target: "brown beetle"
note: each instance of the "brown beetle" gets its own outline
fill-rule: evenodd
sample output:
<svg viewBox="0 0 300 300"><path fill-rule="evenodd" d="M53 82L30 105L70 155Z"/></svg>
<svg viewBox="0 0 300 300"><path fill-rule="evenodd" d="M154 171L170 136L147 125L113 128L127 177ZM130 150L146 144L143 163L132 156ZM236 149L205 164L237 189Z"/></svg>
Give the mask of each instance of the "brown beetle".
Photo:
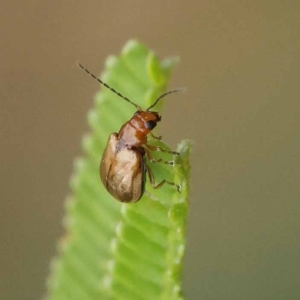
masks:
<svg viewBox="0 0 300 300"><path fill-rule="evenodd" d="M111 195L118 200L125 203L136 202L143 196L145 188L146 176L146 171L148 173L151 186L155 189L159 188L166 183L172 185L176 186L178 191L180 191L180 186L164 179L159 183L155 185L155 179L152 171L145 161L145 153L151 162L163 162L167 164L173 165L174 161L164 161L161 159L155 160L150 151L160 151L170 153L174 155L180 155L177 152L165 150L160 147L147 144L147 135L149 134L154 138L160 140L161 138L153 135L151 131L161 119L158 113L150 110L166 95L180 90L173 90L165 93L158 97L154 103L145 110L103 82L83 66L79 63L79 67L107 88L137 108L137 110L130 120L125 123L121 128L118 133L113 133L110 135L100 163L100 176L103 183L106 188Z"/></svg>

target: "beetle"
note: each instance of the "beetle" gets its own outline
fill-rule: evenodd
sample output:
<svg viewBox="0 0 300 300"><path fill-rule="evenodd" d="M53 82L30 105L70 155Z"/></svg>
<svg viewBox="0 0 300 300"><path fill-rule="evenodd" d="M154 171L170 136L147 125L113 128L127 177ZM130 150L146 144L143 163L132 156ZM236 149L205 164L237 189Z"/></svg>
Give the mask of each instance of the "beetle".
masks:
<svg viewBox="0 0 300 300"><path fill-rule="evenodd" d="M101 181L107 190L113 197L121 202L128 203L133 203L139 201L143 195L145 190L146 176L147 171L151 186L155 189L159 188L166 183L175 186L180 193L180 186L172 182L163 179L160 183L156 184L152 170L146 162L145 157L146 154L150 162L162 162L170 165L174 165L174 161L164 161L161 159L154 159L150 151L160 151L176 155L180 153L173 151L169 151L157 146L149 145L147 141L147 135L149 134L155 139L160 140L161 136L157 137L151 132L161 120L161 116L156 112L151 110L162 98L169 94L180 91L179 89L166 92L161 95L145 110L111 87L97 77L86 68L82 64L78 63L79 67L94 79L120 97L134 106L137 110L128 122L123 124L119 131L114 133L110 134L101 160L99 169Z"/></svg>

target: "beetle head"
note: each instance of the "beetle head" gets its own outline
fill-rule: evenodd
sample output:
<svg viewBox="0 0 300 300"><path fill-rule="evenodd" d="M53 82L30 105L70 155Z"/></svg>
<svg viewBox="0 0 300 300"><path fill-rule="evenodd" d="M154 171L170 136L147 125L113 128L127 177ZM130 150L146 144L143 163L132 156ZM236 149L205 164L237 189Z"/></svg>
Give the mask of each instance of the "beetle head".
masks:
<svg viewBox="0 0 300 300"><path fill-rule="evenodd" d="M142 118L145 128L151 130L156 127L157 123L161 121L161 117L157 112L151 111L137 111L135 114L135 116L138 116L141 120Z"/></svg>

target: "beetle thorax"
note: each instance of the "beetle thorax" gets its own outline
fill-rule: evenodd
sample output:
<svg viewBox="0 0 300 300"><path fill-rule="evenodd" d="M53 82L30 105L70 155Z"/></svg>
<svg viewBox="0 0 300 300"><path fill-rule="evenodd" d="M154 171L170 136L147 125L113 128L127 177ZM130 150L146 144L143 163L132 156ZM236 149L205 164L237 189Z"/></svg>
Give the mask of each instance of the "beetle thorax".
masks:
<svg viewBox="0 0 300 300"><path fill-rule="evenodd" d="M149 111L137 111L130 120L123 125L120 130L118 134L119 143L119 147L125 146L128 147L141 147L142 145L147 143L147 136L150 132L157 124L161 119L158 113Z"/></svg>

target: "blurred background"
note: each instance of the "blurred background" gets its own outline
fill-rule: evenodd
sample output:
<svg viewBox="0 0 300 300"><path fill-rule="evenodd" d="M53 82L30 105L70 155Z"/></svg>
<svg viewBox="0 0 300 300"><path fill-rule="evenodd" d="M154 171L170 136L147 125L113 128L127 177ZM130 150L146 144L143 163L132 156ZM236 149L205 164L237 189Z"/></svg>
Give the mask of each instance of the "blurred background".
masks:
<svg viewBox="0 0 300 300"><path fill-rule="evenodd" d="M192 154L192 175L190 207L187 232L187 246L184 271L184 292L187 299L286 299L300 299L300 119L299 88L300 68L300 1L262 1L258 0L148 1L47 1L34 0L30 1L2 1L0 25L0 74L0 137L1 253L0 298L4 300L40 299L44 292L50 261L56 253L56 244L63 231L64 200L69 191L68 185L74 157L81 155L80 141L87 128L86 113L93 105L93 96L100 87L76 66L78 60L98 75L103 70L106 57L111 54L119 54L127 39L136 38L154 50L162 58L178 54L182 58L174 73L169 88L186 87L187 92L168 100L161 125L164 140L174 148L181 139L189 138L195 141Z"/></svg>

